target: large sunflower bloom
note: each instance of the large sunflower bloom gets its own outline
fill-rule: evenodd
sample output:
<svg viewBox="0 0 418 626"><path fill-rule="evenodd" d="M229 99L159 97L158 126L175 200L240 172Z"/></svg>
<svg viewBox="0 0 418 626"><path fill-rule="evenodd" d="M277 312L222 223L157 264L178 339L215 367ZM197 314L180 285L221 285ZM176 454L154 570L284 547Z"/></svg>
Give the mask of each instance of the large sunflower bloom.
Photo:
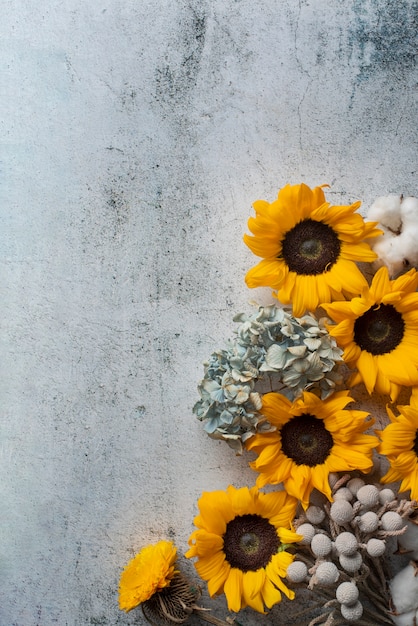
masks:
<svg viewBox="0 0 418 626"><path fill-rule="evenodd" d="M292 303L295 317L303 315L306 310L314 311L321 303L344 299L360 293L366 282L355 261L372 262L377 256L364 240L378 235L382 232L375 228L376 222L365 222L360 214L356 213L360 202L347 206L331 206L326 202L322 187L311 189L304 184L291 186L287 185L279 191L277 200L272 203L260 200L253 204L257 217L249 219L248 226L254 236L244 235L244 240L253 253L264 260L247 272L246 281L249 288L266 286L278 291L277 297L284 304Z"/></svg>
<svg viewBox="0 0 418 626"><path fill-rule="evenodd" d="M198 529L193 532L189 540L190 548L186 554L187 558L198 557L195 566L200 577L208 582L208 592L212 596L225 592L229 610L236 612L248 606L261 613L265 612L264 606L270 608L281 600L282 591L289 599L294 599L294 592L288 589L282 580L286 575L287 566L293 561L294 556L285 551L286 545L298 541L301 537L290 530L297 504L296 500L283 491L265 494L258 491L256 487L239 489L229 486L226 491L204 492L198 503L200 511L194 522Z"/></svg>
<svg viewBox="0 0 418 626"><path fill-rule="evenodd" d="M354 298L348 302L336 302L322 306L337 325L330 328L330 334L344 350L343 359L349 366L358 370L351 378L350 385L363 381L369 393L374 390L378 393L390 395L392 401L397 399L401 386L418 386L418 295L416 291L418 284L418 273L413 269L394 280L390 280L387 268L382 266L375 275L370 287L366 287L359 297Z"/></svg>
<svg viewBox="0 0 418 626"><path fill-rule="evenodd" d="M257 480L257 486L282 483L287 492L300 500L304 508L308 507L310 494L315 487L331 501L332 497L329 481L329 473L357 470L368 472L372 467L372 450L379 444L376 437L363 433L372 423L366 422L367 412L356 410L345 410L346 405L353 401L347 391L335 392L329 399L323 401L311 392L306 392L293 403L280 393L268 393L263 396L261 412L277 430L268 433L258 434L247 441L247 448L258 453L257 459L249 465L260 474Z"/></svg>
<svg viewBox="0 0 418 626"><path fill-rule="evenodd" d="M390 464L390 468L380 481L386 483L402 481L398 492L411 491L410 498L418 501L418 398L413 393L409 406L397 406L400 415L396 416L388 406L387 410L391 423L384 430L379 432L382 440L378 449L380 453L386 456Z"/></svg>
<svg viewBox="0 0 418 626"><path fill-rule="evenodd" d="M119 603L120 609L128 612L140 604L150 599L155 593L160 592L165 588L169 586L176 572L175 567L175 563L177 556L177 552L176 548L171 541L162 540L157 543L146 546L128 563L121 575L119 589Z"/></svg>

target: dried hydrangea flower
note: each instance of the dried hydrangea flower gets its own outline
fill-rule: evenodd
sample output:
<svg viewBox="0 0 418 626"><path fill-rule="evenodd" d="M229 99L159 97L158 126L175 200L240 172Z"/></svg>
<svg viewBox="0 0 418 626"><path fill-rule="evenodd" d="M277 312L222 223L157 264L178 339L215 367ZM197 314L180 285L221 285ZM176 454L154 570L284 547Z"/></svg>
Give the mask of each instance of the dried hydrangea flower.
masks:
<svg viewBox="0 0 418 626"><path fill-rule="evenodd" d="M273 305L267 307L259 306L258 311L249 315L239 314L234 319L239 325L233 338L228 341L225 348L216 350L204 364L204 377L198 387L200 399L192 409L198 419L204 422L204 428L210 437L227 441L237 454L241 454L243 442L257 432L270 431L270 425L260 413L261 405L261 394L266 384L269 390L279 390L291 400L299 397L305 389L315 389L324 401L342 381L338 368L342 360L342 351L330 336L326 327L327 318L318 319L312 314L296 319L290 312Z"/></svg>

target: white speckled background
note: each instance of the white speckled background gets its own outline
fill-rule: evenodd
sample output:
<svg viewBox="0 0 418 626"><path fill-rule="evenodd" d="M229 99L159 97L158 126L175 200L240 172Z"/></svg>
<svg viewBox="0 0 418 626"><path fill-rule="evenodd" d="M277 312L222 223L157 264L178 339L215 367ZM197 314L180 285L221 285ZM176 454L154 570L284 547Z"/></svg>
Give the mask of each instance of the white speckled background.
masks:
<svg viewBox="0 0 418 626"><path fill-rule="evenodd" d="M249 309L248 299L266 295L248 291L242 277L255 260L241 241L254 199L272 200L284 183L331 184L328 198L336 203L363 199L365 208L376 196L394 192L417 195L417 92L416 39L418 6L415 0L111 0L3 1L1 13L0 255L1 263L1 419L0 626L58 626L144 624L140 612L122 613L117 608L117 584L122 567L144 543L170 537L185 552L200 491L255 483L245 457L235 458L226 445L209 440L192 413L204 359L232 334L234 313ZM246 611L240 620L244 624L278 624L279 609L265 619ZM218 616L226 615L224 598L214 603Z"/></svg>

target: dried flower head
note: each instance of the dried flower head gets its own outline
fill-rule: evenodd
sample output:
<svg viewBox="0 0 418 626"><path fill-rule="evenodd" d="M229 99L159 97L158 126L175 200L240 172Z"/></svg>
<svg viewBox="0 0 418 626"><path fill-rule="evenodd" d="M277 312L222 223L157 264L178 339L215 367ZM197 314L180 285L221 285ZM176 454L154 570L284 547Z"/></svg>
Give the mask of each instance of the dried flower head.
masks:
<svg viewBox="0 0 418 626"><path fill-rule="evenodd" d="M152 544L145 547L128 563L121 575L119 589L119 605L121 609L128 612L140 604L148 600L155 594L160 592L165 588L169 586L176 572L175 565L177 554L176 546L170 541L161 540L156 544Z"/></svg>
<svg viewBox="0 0 418 626"><path fill-rule="evenodd" d="M234 337L227 342L226 348L215 351L205 364L204 377L198 387L200 398L192 410L200 421L204 421L204 428L210 437L225 440L240 455L242 451L242 443L256 432L267 432L271 426L260 413L261 405L261 393L265 386L278 390L292 400L300 396L305 389L315 389L322 399L327 398L343 380L338 370L342 353L335 340L331 338L326 327L327 318L318 319L312 314L297 319L287 311L273 305L267 307L259 306L257 312L250 315L240 314L233 319L239 324Z"/></svg>
<svg viewBox="0 0 418 626"><path fill-rule="evenodd" d="M182 624L188 621L191 615L196 609L196 602L200 595L200 591L198 587L193 585L181 572L176 572L173 577L169 586L165 588L160 592L155 594L148 600L142 604L142 610L148 622L157 626L175 626L175 624Z"/></svg>

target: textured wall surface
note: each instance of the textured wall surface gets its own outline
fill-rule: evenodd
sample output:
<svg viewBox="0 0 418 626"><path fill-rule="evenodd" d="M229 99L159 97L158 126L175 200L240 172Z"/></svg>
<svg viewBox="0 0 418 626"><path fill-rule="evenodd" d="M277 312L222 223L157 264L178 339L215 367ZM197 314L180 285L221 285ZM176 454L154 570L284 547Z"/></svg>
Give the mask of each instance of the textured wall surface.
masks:
<svg viewBox="0 0 418 626"><path fill-rule="evenodd" d="M329 200L348 203L362 198L365 209L376 196L393 192L417 195L417 73L416 58L417 3L413 0L68 0L58 1L5 0L2 5L0 179L1 209L1 426L0 622L1 626L58 626L143 624L140 611L126 615L117 608L117 586L121 569L142 545L168 536L184 553L201 491L255 483L245 457L236 458L225 444L208 439L192 412L204 360L232 334L234 313L250 309L248 300L267 296L247 290L242 276L255 260L241 241L254 199L272 200L284 183L330 184ZM240 622L251 625L262 622L254 613L244 612ZM219 615L227 614L223 597L213 604ZM277 623L279 609L263 621L265 625Z"/></svg>

